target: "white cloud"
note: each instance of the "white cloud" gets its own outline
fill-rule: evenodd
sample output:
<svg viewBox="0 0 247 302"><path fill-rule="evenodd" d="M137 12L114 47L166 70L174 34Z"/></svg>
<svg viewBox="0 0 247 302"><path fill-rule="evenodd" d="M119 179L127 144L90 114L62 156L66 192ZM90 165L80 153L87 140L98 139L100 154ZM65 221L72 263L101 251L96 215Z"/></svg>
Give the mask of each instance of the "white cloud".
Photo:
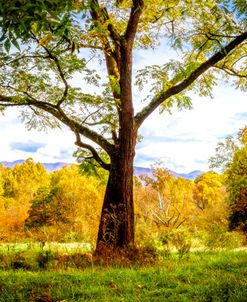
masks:
<svg viewBox="0 0 247 302"><path fill-rule="evenodd" d="M50 130L43 132L35 130L28 131L18 118L18 113L14 110L7 110L4 116L0 116L0 138L1 142L0 155L0 161L11 161L19 159L25 159L31 156L35 161L48 162L54 162L59 161L72 162L76 160L71 156L76 149L74 143L75 139L71 132L65 128L62 130L58 129ZM34 152L26 152L13 147L15 143L26 143L30 144L30 140L35 144L39 143L43 145Z"/></svg>
<svg viewBox="0 0 247 302"><path fill-rule="evenodd" d="M214 89L214 99L204 98L193 96L193 109L189 111L176 112L172 115L165 113L161 115L157 112L150 116L147 121L143 125L141 132L144 138L137 148L137 160L135 164L149 166L156 159L164 159L164 164L171 169L177 169L178 172L190 171L195 169L208 170L208 160L214 153L218 141L228 135L236 133L242 127L247 123L247 115L242 114L247 112L247 108L246 104L247 100L245 94L232 88L222 85Z"/></svg>

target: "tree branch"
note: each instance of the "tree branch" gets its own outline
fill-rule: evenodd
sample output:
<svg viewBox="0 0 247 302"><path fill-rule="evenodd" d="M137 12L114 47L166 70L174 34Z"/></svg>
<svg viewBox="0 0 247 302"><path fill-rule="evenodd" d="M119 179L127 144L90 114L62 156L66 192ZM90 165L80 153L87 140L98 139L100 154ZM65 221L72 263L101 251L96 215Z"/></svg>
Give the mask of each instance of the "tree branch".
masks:
<svg viewBox="0 0 247 302"><path fill-rule="evenodd" d="M109 15L106 8L100 8L98 0L92 0L90 8L90 12L93 20L96 26L100 23L103 27L107 22L107 28L109 32L109 36L107 34L101 36L100 38L102 45L102 49L105 55L107 69L109 78L113 76L117 79L119 78L120 62L120 44L121 38L119 34L113 25L110 21ZM115 99L120 99L119 93L114 89L114 85L111 84L112 93ZM114 49L113 49L109 40L109 37L114 45ZM110 81L111 83L111 78Z"/></svg>
<svg viewBox="0 0 247 302"><path fill-rule="evenodd" d="M222 66L224 67L218 66L217 65L215 66L214 67L223 71L231 76L235 76L239 78L246 78L247 80L247 73L245 74L241 74L234 70L234 69L229 68Z"/></svg>
<svg viewBox="0 0 247 302"><path fill-rule="evenodd" d="M105 163L100 157L97 151L90 145L82 142L80 136L79 132L74 131L74 132L76 136L76 140L75 144L80 147L89 150L92 154L93 158L98 162L100 166L106 170L110 171L110 164Z"/></svg>
<svg viewBox="0 0 247 302"><path fill-rule="evenodd" d="M163 91L156 95L147 106L143 108L140 112L136 114L135 119L137 127L140 127L144 120L163 102L170 97L179 93L187 88L205 72L211 67L212 67L224 58L233 50L236 48L247 39L247 32L245 32L238 36L227 45L202 64L196 69L185 79L178 84L169 88L165 91Z"/></svg>
<svg viewBox="0 0 247 302"><path fill-rule="evenodd" d="M95 49L102 50L104 49L100 46L92 45L91 44L79 43L77 46L78 50L80 48L84 48Z"/></svg>
<svg viewBox="0 0 247 302"><path fill-rule="evenodd" d="M65 100L68 94L68 92L69 86L67 81L65 77L65 73L63 71L59 61L57 57L52 54L47 48L43 46L47 53L50 59L54 61L54 62L57 67L58 72L62 81L64 85L64 89L63 94L61 98L57 103L58 108Z"/></svg>
<svg viewBox="0 0 247 302"><path fill-rule="evenodd" d="M84 126L78 122L73 119L69 118L63 110L54 106L53 107L48 109L46 108L42 108L42 104L39 108L46 110L54 116L64 124L68 126L73 132L78 132L82 135L91 140L97 144L101 147L110 155L112 154L114 146L106 140L103 136L92 130Z"/></svg>
<svg viewBox="0 0 247 302"><path fill-rule="evenodd" d="M6 66L14 63L27 58L35 59L36 58L48 59L49 57L50 56L34 55L23 55L21 56L16 58L8 62L5 63L0 67L5 66Z"/></svg>
<svg viewBox="0 0 247 302"><path fill-rule="evenodd" d="M112 134L112 138L114 142L115 145L118 145L119 144L119 140L117 135L116 130L112 130L111 132Z"/></svg>
<svg viewBox="0 0 247 302"><path fill-rule="evenodd" d="M11 97L2 95L0 95L0 102L3 102L2 106L6 106L6 105L10 104L14 106L15 105L21 105L21 106L24 104L18 104L14 102L13 102L15 97ZM11 103L12 102L14 103Z"/></svg>
<svg viewBox="0 0 247 302"><path fill-rule="evenodd" d="M141 15L143 10L144 5L144 1L142 0L133 0L133 7L132 7L130 15L129 20L124 37L128 41L126 42L130 44L128 45L132 48L134 40L136 34L139 21Z"/></svg>
<svg viewBox="0 0 247 302"><path fill-rule="evenodd" d="M83 119L82 124L85 123L87 124L87 120L94 115L100 112L100 110L104 109L104 106L106 105L103 105L95 111L88 114L88 116L87 116Z"/></svg>
<svg viewBox="0 0 247 302"><path fill-rule="evenodd" d="M33 39L46 51L48 58L54 62L56 66L60 77L64 85L64 90L63 94L61 98L57 103L57 107L61 107L60 106L65 100L68 94L68 92L69 86L67 81L65 77L65 73L63 71L58 58L54 55L52 53L45 45L41 44L40 45L40 40L36 37L34 33L32 33Z"/></svg>
<svg viewBox="0 0 247 302"><path fill-rule="evenodd" d="M84 126L78 122L73 119L69 118L63 110L55 105L51 104L47 102L39 101L31 97L26 93L26 97L18 101L20 102L15 102L15 96L6 96L0 95L0 103L3 107L16 106L33 106L37 108L41 109L49 113L56 118L61 122L69 127L73 132L77 132L96 143L110 155L112 154L114 146L106 140L103 136L92 130Z"/></svg>
<svg viewBox="0 0 247 302"><path fill-rule="evenodd" d="M111 22L109 22L110 20L108 12L106 8L101 8L99 4L98 0L93 0L90 2L92 2L90 6L90 11L92 18L96 24L99 23L102 25L106 24L104 23L108 23L107 26L108 32L109 30L111 40L112 40L115 45L116 48L120 43L121 38L119 34ZM112 49L111 48L108 40L108 49ZM105 40L104 44L106 42Z"/></svg>

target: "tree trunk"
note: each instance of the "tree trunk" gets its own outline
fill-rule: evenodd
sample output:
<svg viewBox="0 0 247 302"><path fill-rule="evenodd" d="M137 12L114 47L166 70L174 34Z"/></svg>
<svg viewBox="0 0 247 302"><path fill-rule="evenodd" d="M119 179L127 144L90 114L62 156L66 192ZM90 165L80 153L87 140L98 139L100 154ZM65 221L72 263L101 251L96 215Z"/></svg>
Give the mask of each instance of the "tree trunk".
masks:
<svg viewBox="0 0 247 302"><path fill-rule="evenodd" d="M129 154L123 154L113 159L111 163L111 168L105 194L102 210L97 241L96 252L100 253L102 245L110 247L114 249L121 248L127 248L134 245L134 216L133 193L133 168L134 150L129 150Z"/></svg>
<svg viewBox="0 0 247 302"><path fill-rule="evenodd" d="M119 134L118 141L115 145L115 152L111 156L111 167L107 186L103 204L100 222L96 249L96 253L100 254L102 246L107 246L113 249L128 248L134 245L134 215L133 192L133 165L137 133L137 130L134 119L134 113L132 99L132 49L126 41L122 41L120 49L121 59L119 63L120 73L120 78L119 82L121 91L120 95L119 114Z"/></svg>

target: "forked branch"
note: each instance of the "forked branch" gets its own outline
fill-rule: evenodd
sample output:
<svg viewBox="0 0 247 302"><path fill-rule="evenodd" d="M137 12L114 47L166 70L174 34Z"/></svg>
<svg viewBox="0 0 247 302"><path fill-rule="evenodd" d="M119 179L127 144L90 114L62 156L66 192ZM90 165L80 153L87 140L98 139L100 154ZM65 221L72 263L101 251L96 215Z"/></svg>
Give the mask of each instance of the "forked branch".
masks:
<svg viewBox="0 0 247 302"><path fill-rule="evenodd" d="M74 132L76 136L76 141L75 143L78 147L89 150L92 154L92 158L104 169L109 171L110 169L110 164L105 163L100 157L98 153L94 147L90 145L82 142L80 136L79 132L74 131Z"/></svg>

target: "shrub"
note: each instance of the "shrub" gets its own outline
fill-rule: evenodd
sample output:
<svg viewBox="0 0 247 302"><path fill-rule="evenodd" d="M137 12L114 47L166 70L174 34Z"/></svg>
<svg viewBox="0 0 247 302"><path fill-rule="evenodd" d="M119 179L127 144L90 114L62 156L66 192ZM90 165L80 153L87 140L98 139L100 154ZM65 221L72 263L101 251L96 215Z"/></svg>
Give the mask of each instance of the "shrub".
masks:
<svg viewBox="0 0 247 302"><path fill-rule="evenodd" d="M191 234L186 229L184 229L179 230L175 230L170 234L171 238L171 243L176 249L180 258L182 258L187 255L190 251L192 243L191 240Z"/></svg>
<svg viewBox="0 0 247 302"><path fill-rule="evenodd" d="M231 232L227 231L224 227L220 227L219 225L214 225L214 224L209 228L212 230L207 232L205 240L205 246L210 249L219 249L217 248L231 249L240 247L243 243L243 237L240 233L236 232Z"/></svg>

